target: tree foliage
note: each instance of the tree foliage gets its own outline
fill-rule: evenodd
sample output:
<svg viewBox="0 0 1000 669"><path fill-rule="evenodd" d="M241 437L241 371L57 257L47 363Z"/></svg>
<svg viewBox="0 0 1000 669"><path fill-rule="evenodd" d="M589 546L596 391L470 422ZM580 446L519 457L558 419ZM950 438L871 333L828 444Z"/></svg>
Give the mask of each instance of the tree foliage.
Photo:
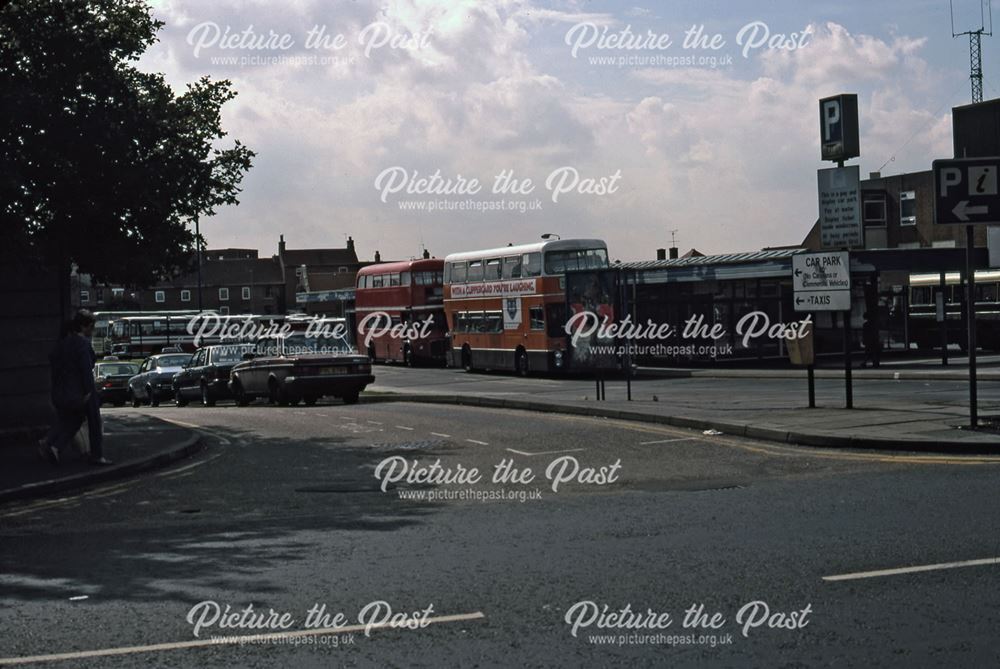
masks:
<svg viewBox="0 0 1000 669"><path fill-rule="evenodd" d="M255 154L238 141L222 146L221 107L236 95L229 81L198 80L176 95L162 75L138 71L136 61L155 40L163 22L155 20L144 0L0 0L0 230L2 251L67 267L70 262L102 279L131 283L149 283L186 265L196 245L192 224L226 204L238 204L239 185Z"/></svg>

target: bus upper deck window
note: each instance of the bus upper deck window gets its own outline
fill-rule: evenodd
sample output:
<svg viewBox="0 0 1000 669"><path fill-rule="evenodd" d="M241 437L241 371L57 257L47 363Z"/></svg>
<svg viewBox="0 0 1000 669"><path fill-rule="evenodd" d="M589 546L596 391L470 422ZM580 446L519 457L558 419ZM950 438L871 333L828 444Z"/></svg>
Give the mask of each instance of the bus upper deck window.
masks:
<svg viewBox="0 0 1000 669"><path fill-rule="evenodd" d="M411 285L411 273L406 271L399 273L399 284L402 286L407 286Z"/></svg>
<svg viewBox="0 0 1000 669"><path fill-rule="evenodd" d="M507 279L520 278L521 274L521 260L519 256L508 256L503 259L503 273L502 278Z"/></svg>
<svg viewBox="0 0 1000 669"><path fill-rule="evenodd" d="M482 261L470 261L468 271L468 281L483 281L483 265Z"/></svg>
<svg viewBox="0 0 1000 669"><path fill-rule="evenodd" d="M540 276L542 272L542 268L541 253L539 252L530 253L524 254L522 260L522 276L527 277L531 277Z"/></svg>
<svg viewBox="0 0 1000 669"><path fill-rule="evenodd" d="M501 260L497 258L486 260L486 263L484 277L485 280L497 280L501 278Z"/></svg>
<svg viewBox="0 0 1000 669"><path fill-rule="evenodd" d="M451 278L451 283L464 283L467 279L467 264L464 260L456 263L452 263Z"/></svg>

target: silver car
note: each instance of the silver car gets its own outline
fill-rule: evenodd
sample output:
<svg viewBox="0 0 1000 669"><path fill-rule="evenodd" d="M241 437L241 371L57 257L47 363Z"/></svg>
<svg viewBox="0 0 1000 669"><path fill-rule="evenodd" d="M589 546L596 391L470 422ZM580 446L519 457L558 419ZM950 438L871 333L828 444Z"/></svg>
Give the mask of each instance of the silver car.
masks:
<svg viewBox="0 0 1000 669"><path fill-rule="evenodd" d="M185 353L171 353L154 355L146 359L142 364L137 374L129 379L127 391L128 398L133 407L138 407L144 403L157 407L162 399L172 398L174 394L173 385L173 377L183 369L191 360L191 354Z"/></svg>

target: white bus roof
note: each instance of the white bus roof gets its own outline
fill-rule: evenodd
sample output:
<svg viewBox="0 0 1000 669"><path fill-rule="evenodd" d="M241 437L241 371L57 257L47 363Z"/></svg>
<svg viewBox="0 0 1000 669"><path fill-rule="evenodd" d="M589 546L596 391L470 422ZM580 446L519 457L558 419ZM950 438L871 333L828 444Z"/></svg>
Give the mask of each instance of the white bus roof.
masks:
<svg viewBox="0 0 1000 669"><path fill-rule="evenodd" d="M935 286L940 284L940 274L936 273L930 274L910 274L910 286ZM993 282L1000 281L1000 271L994 270L975 270L975 282ZM946 285L952 285L959 284L961 280L959 272L948 272L946 275Z"/></svg>
<svg viewBox="0 0 1000 669"><path fill-rule="evenodd" d="M593 239L566 239L564 240L550 240L514 246L510 246L474 251L449 254L445 258L445 262L454 262L508 256L536 252L559 250L606 249L606 244L603 240Z"/></svg>

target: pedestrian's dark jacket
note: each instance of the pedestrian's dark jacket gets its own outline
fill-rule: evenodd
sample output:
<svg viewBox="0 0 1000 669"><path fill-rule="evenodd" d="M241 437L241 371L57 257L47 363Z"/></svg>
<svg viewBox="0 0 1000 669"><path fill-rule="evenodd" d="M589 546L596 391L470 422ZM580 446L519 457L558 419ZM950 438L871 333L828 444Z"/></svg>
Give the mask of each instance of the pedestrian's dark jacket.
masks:
<svg viewBox="0 0 1000 669"><path fill-rule="evenodd" d="M88 339L77 333L71 333L58 341L49 357L51 373L51 394L53 405L60 411L82 411L88 394L96 393L92 370L96 360L96 356Z"/></svg>

